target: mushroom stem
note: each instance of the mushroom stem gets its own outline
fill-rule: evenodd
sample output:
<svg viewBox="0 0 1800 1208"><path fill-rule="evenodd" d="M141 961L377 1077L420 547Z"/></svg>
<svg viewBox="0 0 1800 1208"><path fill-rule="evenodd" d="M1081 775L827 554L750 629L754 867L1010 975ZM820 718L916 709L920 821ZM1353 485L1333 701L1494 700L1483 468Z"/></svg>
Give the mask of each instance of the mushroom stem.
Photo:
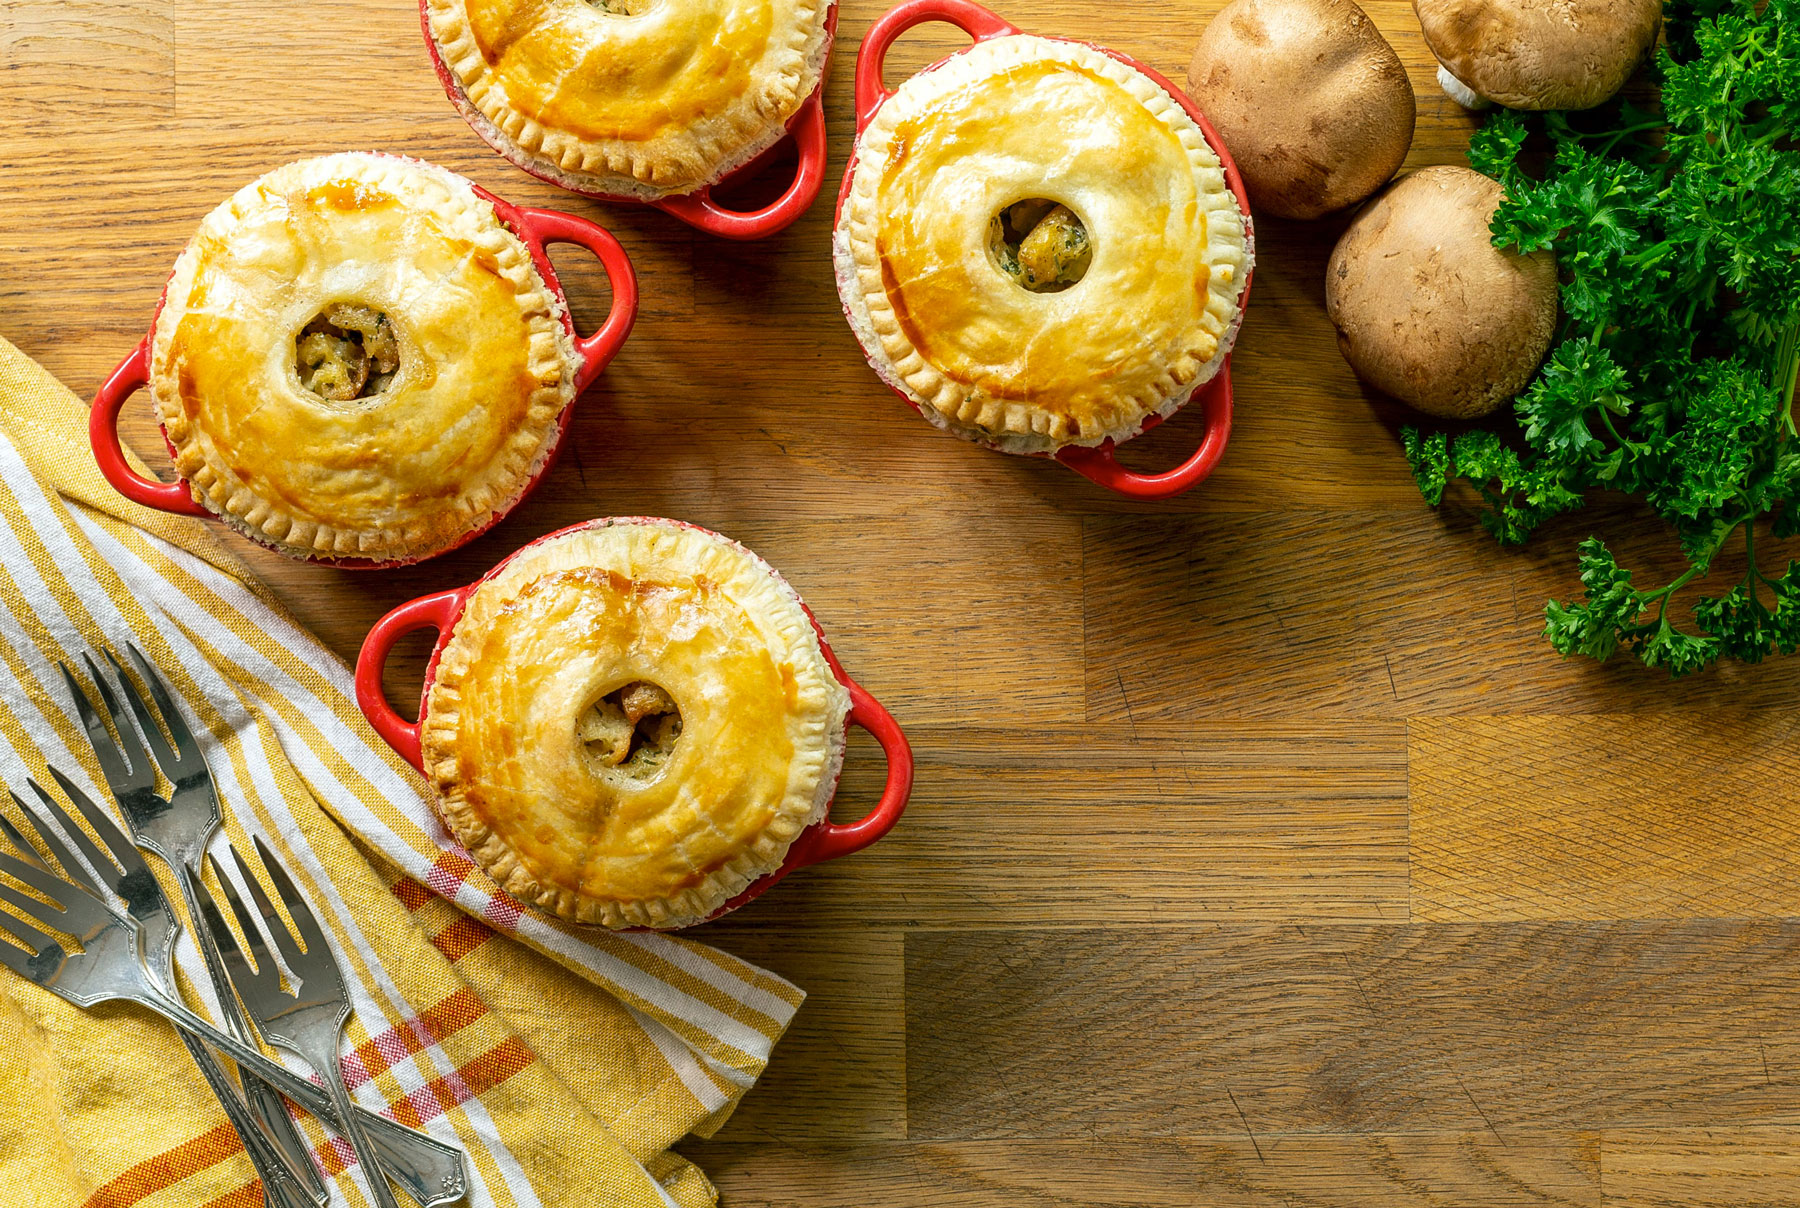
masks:
<svg viewBox="0 0 1800 1208"><path fill-rule="evenodd" d="M1479 94L1450 72L1448 68L1440 63L1437 72L1437 78L1444 92L1460 105L1467 109L1478 111L1491 107L1492 102Z"/></svg>

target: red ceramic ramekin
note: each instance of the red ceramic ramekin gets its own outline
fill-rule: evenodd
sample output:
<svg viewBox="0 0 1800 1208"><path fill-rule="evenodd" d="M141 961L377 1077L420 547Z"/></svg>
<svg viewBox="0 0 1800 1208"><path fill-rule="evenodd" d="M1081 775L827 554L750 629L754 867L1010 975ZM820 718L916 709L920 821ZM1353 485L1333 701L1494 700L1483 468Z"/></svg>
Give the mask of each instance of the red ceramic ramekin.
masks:
<svg viewBox="0 0 1800 1208"><path fill-rule="evenodd" d="M1095 447L1069 446L1048 455L1096 483L1131 498L1164 499L1183 493L1207 478L1221 460L1230 436L1233 409L1229 353L1218 371L1187 403L1198 403L1207 424L1200 448L1176 469L1150 476L1127 469L1116 459L1112 440ZM857 146L847 166L837 205L834 231L855 178L861 137L881 105L896 92L883 84L885 56L898 37L918 25L937 20L952 24L979 43L1024 32L973 0L905 0L878 19L865 36L858 57L855 84ZM1221 163L1227 183L1244 217L1247 244L1254 249L1249 202L1243 180L1219 135L1193 101L1158 72L1124 54L1091 42L1037 35L1090 47L1147 76L1176 100L1201 129ZM1248 270L1239 297L1240 321L1249 296L1251 274ZM917 412L919 404L890 383L890 389ZM971 49L965 48L923 70L932 71ZM1158 426L1165 417L1152 416L1144 423L1143 432Z"/></svg>
<svg viewBox="0 0 1800 1208"><path fill-rule="evenodd" d="M560 314L576 348L575 396L561 414L549 454L513 505L429 558L471 542L494 526L529 496L550 468L570 424L578 396L598 378L623 345L634 324L639 304L635 273L625 250L609 232L591 221L559 211L516 206L471 183L476 194L493 205L501 222L528 247L537 270L560 303ZM185 479L165 483L141 476L127 463L117 430L120 411L129 398L148 383L151 350L166 287L145 337L103 384L90 409L89 438L102 475L123 496L141 505L180 515L217 519L217 515L194 498ZM599 258L613 293L607 319L593 335L577 336L565 294L545 248L557 243L577 244ZM350 569L380 569L412 564L425 558L386 560L322 555L306 559ZM172 459L175 451L163 434ZM247 532L250 539L274 546Z"/></svg>
<svg viewBox="0 0 1800 1208"><path fill-rule="evenodd" d="M469 100L460 83L447 66L431 32L426 0L420 0L419 16L426 47L438 79L456 110L490 148L521 170L545 182L586 197L615 204L648 205L661 210L706 233L733 240L748 241L769 237L786 229L810 208L822 189L827 161L827 134L822 99L837 22L837 0L831 0L826 15L825 49L818 85L787 123L786 136L794 141L799 156L795 178L781 196L760 210L744 212L727 209L712 198L713 191L733 182L753 178L779 151L781 142L721 180L688 193L650 200L577 188L542 169L517 148L495 137L494 131Z"/></svg>
<svg viewBox="0 0 1800 1208"><path fill-rule="evenodd" d="M597 524L619 522L597 520L577 524L543 536L511 554L474 583L415 599L391 611L373 626L358 655L355 676L358 705L380 736L422 774L421 733L439 660L471 596L481 585L496 577L524 550ZM852 706L845 722L845 740L850 726L861 726L881 744L888 763L886 783L877 804L864 818L847 826L822 817L794 840L781 867L757 880L703 921L711 921L757 898L793 871L857 852L885 836L898 821L908 803L913 779L913 758L908 740L891 714L843 670L810 608L801 600L831 670L849 692ZM422 629L436 629L439 635L427 666L417 721L407 721L388 704L382 687L383 671L393 647L401 637ZM674 521L655 521L676 524L716 537L708 530Z"/></svg>

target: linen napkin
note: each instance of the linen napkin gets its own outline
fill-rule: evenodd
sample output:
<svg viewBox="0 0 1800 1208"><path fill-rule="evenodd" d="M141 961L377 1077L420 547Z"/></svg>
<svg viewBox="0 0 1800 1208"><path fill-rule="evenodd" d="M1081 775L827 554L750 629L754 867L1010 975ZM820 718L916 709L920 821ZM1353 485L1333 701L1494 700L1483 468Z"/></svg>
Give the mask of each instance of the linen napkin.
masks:
<svg viewBox="0 0 1800 1208"><path fill-rule="evenodd" d="M238 849L262 835L310 897L344 962L356 1014L346 1034L344 1069L358 1102L465 1149L474 1205L696 1208L717 1200L709 1181L667 1147L686 1134L715 1131L759 1074L804 996L781 978L682 937L565 928L522 911L459 850L431 811L421 778L380 742L356 709L350 671L301 628L198 521L144 510L120 498L99 475L85 441L85 405L3 338L0 345L0 780L18 790L54 762L100 802L111 802L55 665L97 645L135 642L164 673L206 751ZM0 969L0 1203L45 1208L259 1208L261 1191L236 1135L171 1029L144 1008L116 1003L86 1013ZM370 1202L350 1148L303 1115L299 1124L327 1171L335 1205ZM201 958L188 937L176 957L189 1002L213 1008Z"/></svg>

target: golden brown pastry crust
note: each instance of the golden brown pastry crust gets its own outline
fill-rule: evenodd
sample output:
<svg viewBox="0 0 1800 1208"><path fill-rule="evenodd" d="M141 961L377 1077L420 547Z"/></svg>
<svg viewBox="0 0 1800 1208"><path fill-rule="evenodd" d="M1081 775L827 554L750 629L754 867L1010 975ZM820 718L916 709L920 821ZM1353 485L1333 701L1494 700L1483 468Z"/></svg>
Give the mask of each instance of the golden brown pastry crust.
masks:
<svg viewBox="0 0 1800 1208"><path fill-rule="evenodd" d="M177 263L154 328L151 391L179 471L204 504L250 535L295 556L406 560L438 553L512 505L553 450L559 418L574 397L575 351L558 300L538 273L529 252L463 179L429 165L387 156L341 154L289 164L248 185L208 215ZM352 401L332 402L303 387L296 366L296 336L334 302L365 305L388 316L398 340L401 367L382 393Z"/></svg>
<svg viewBox="0 0 1800 1208"><path fill-rule="evenodd" d="M826 812L842 758L849 693L833 674L798 596L754 554L718 536L667 521L633 519L600 523L528 548L474 593L443 651L427 701L421 751L441 813L456 838L508 893L561 917L609 926L679 927L702 920L783 860L792 841ZM648 781L599 764L582 748L583 721L602 698L631 683L652 683L674 698L682 730L666 760Z"/></svg>
<svg viewBox="0 0 1800 1208"><path fill-rule="evenodd" d="M858 143L857 163L834 243L839 286L849 318L883 378L914 400L932 421L961 435L1016 452L1043 452L1134 436L1153 415L1170 413L1218 370L1235 336L1250 259L1247 225L1198 126L1169 94L1140 72L1086 46L1022 35L990 40L905 83L881 107ZM1037 196L1068 206L1087 227L1093 258L1083 279L1060 293L1031 293L1000 270L988 248L989 222L1004 206Z"/></svg>
<svg viewBox="0 0 1800 1208"><path fill-rule="evenodd" d="M522 153L567 186L616 195L651 198L687 193L717 181L780 140L787 123L819 83L829 42L826 19L832 0L658 0L634 15L604 11L589 0L427 0L427 24L442 59L483 133Z"/></svg>

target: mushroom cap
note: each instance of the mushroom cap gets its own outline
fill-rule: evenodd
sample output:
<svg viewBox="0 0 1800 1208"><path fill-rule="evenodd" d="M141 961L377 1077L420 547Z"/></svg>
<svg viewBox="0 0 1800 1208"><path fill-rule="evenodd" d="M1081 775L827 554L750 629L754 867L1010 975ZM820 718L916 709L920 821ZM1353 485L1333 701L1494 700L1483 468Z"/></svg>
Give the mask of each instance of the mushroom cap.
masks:
<svg viewBox="0 0 1800 1208"><path fill-rule="evenodd" d="M1504 191L1494 180L1464 167L1440 166L1420 170L1396 182L1359 213L1335 247L1327 268L1326 305L1346 360L1363 380L1423 412L1446 418L1474 418L1495 411L1525 388L1548 350L1558 317L1556 259L1546 250L1526 255L1493 247L1488 226Z"/></svg>
<svg viewBox="0 0 1800 1208"><path fill-rule="evenodd" d="M1190 65L1186 90L1218 131L1240 169L1254 205L1280 217L1311 219L1362 200L1393 176L1410 149L1416 116L1413 90L1399 56L1353 0L1233 0L1205 28Z"/></svg>
<svg viewBox="0 0 1800 1208"><path fill-rule="evenodd" d="M1661 0L1413 0L1426 42L1445 70L1478 96L1510 108L1534 110L1586 109L1601 104L1619 90L1655 44L1662 12Z"/></svg>

